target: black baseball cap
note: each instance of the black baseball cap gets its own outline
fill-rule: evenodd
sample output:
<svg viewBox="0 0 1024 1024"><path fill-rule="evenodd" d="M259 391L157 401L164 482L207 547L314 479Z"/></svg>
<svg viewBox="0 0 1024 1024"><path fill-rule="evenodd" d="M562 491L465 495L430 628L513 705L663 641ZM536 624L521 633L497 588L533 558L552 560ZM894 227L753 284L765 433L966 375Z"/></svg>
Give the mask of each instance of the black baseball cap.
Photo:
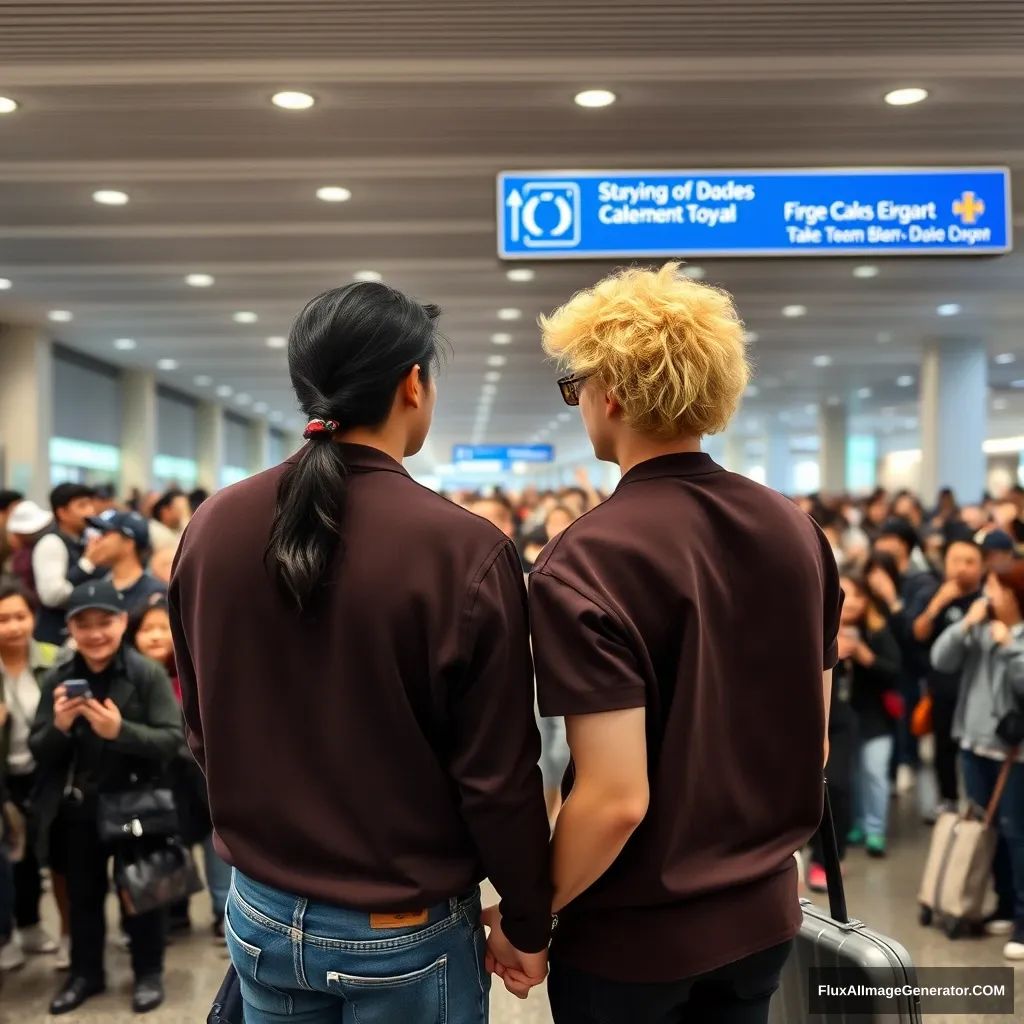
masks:
<svg viewBox="0 0 1024 1024"><path fill-rule="evenodd" d="M142 549L148 548L150 543L148 523L142 515L133 511L109 510L98 516L88 517L86 521L88 525L103 533L117 532L134 541L137 548Z"/></svg>
<svg viewBox="0 0 1024 1024"><path fill-rule="evenodd" d="M96 580L81 584L74 589L68 600L66 607L66 621L70 621L75 615L88 610L104 611L113 614L123 614L128 611L123 596L109 580Z"/></svg>
<svg viewBox="0 0 1024 1024"><path fill-rule="evenodd" d="M981 545L982 551L987 552L1009 552L1011 553L1015 551L1015 545L1012 537L1004 531L996 529L989 532L983 539Z"/></svg>

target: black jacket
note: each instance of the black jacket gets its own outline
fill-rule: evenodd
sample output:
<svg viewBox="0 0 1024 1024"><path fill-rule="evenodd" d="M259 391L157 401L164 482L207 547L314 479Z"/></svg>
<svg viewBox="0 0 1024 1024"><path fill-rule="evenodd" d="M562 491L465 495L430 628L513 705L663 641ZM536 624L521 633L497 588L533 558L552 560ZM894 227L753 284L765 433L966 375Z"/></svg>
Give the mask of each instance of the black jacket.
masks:
<svg viewBox="0 0 1024 1024"><path fill-rule="evenodd" d="M850 708L856 716L858 735L861 740L867 741L892 732L893 720L886 710L883 697L886 691L897 688L901 670L901 655L899 646L888 626L880 630L866 633L864 639L876 658L872 666L866 667L851 659L840 663L833 676L835 700L836 686L847 695Z"/></svg>
<svg viewBox="0 0 1024 1024"><path fill-rule="evenodd" d="M123 720L120 734L112 741L101 740L90 731L72 737L55 728L52 696L56 687L68 680L84 675L83 664L78 656L51 671L43 681L41 700L30 738L30 746L38 765L39 780L35 806L41 844L45 845L50 826L56 818L67 787L76 748L85 748L100 767L97 777L99 793L127 790L140 781L161 782L167 765L174 758L184 740L181 714L169 678L163 668L130 648L122 648L112 664L109 697L119 709Z"/></svg>

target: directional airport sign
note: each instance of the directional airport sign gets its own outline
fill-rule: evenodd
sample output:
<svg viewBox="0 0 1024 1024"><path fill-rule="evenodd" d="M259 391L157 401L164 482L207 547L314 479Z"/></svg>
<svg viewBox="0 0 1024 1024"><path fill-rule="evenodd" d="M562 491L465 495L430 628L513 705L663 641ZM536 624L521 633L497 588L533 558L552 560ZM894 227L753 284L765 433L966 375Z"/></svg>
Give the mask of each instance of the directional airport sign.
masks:
<svg viewBox="0 0 1024 1024"><path fill-rule="evenodd" d="M721 256L989 254L1010 251L1012 241L1009 173L1005 168L899 169L845 169L733 171L669 171L505 172L498 176L498 253L505 259L560 259L692 256Z"/></svg>
<svg viewBox="0 0 1024 1024"><path fill-rule="evenodd" d="M516 462L545 463L554 461L554 448L550 445L523 445L515 446L493 445L454 445L452 462L457 464L475 462L499 462L509 464Z"/></svg>

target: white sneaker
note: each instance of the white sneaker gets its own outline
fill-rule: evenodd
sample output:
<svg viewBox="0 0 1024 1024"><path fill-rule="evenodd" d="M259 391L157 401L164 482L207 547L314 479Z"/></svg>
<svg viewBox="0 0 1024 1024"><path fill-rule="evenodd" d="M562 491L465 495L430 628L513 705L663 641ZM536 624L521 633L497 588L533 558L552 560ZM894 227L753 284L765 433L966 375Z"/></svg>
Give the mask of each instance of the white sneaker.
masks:
<svg viewBox="0 0 1024 1024"><path fill-rule="evenodd" d="M0 971L11 971L22 967L26 961L25 953L17 936L13 936L0 950Z"/></svg>
<svg viewBox="0 0 1024 1024"><path fill-rule="evenodd" d="M1024 942L1014 941L1007 942L1003 949L1003 955L1004 959L1016 961L1024 961Z"/></svg>
<svg viewBox="0 0 1024 1024"><path fill-rule="evenodd" d="M1012 920L993 919L985 923L984 929L984 933L989 936L1006 936L1012 934L1016 923Z"/></svg>
<svg viewBox="0 0 1024 1024"><path fill-rule="evenodd" d="M20 936L23 950L29 955L43 955L57 953L58 943L39 925L21 930Z"/></svg>
<svg viewBox="0 0 1024 1024"><path fill-rule="evenodd" d="M64 971L70 969L71 960L70 955L70 939L67 935L61 937L53 965L55 970L60 971Z"/></svg>

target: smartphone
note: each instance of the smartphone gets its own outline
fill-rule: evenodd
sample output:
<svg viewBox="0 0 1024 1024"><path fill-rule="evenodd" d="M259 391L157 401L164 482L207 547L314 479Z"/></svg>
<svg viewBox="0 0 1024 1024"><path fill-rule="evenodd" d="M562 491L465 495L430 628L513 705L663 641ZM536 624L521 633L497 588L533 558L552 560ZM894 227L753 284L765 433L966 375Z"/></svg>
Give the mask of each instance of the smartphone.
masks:
<svg viewBox="0 0 1024 1024"><path fill-rule="evenodd" d="M88 681L83 679L68 680L64 684L65 695L68 699L81 698L90 699L93 695Z"/></svg>

